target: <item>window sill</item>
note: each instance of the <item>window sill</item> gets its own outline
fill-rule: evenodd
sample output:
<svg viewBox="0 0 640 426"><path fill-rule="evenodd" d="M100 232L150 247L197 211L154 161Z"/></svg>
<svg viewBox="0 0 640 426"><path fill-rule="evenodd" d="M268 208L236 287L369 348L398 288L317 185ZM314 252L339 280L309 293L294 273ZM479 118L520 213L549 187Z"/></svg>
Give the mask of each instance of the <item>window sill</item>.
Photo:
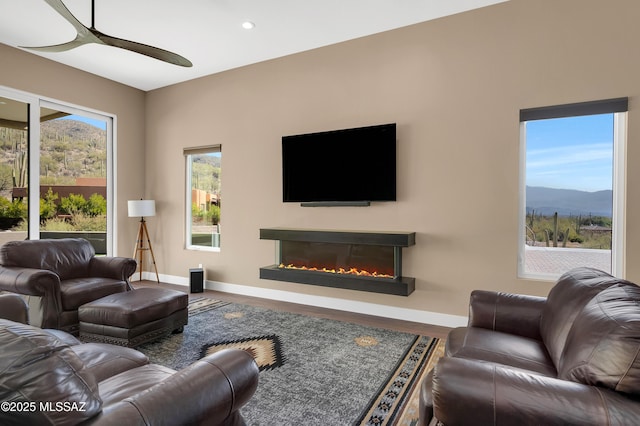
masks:
<svg viewBox="0 0 640 426"><path fill-rule="evenodd" d="M220 247L216 247L198 246L192 245L190 246L186 246L186 250L197 251L216 252L220 252Z"/></svg>

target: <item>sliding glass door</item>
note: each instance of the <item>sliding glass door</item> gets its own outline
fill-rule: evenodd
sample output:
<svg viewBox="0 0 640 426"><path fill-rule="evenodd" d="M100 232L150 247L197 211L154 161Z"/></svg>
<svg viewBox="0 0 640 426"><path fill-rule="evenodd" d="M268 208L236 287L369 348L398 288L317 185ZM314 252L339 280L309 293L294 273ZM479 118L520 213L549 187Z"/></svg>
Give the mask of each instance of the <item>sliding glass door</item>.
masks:
<svg viewBox="0 0 640 426"><path fill-rule="evenodd" d="M111 230L113 226L113 175L113 118L107 115L42 99L17 92L5 91L0 86L0 127L0 150L4 151L0 164L0 227L3 216L7 218L5 228L0 231L0 243L6 240L77 237L89 240L98 254L111 254L113 245Z"/></svg>

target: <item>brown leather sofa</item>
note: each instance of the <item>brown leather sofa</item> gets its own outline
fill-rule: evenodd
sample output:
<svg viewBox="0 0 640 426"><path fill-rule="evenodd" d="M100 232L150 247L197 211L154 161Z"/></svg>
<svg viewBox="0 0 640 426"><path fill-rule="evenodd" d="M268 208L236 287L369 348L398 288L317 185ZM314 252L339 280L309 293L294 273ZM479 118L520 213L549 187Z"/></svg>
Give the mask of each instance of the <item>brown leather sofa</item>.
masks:
<svg viewBox="0 0 640 426"><path fill-rule="evenodd" d="M210 355L177 372L171 369L150 363L147 357L134 349L100 343L81 344L74 336L59 330L45 330L7 319L0 319L0 424L5 425L142 425L245 425L239 410L253 395L258 385L258 368L251 355L242 350L230 349ZM0 316L19 320L27 318L27 307L24 301L15 295L0 295Z"/></svg>
<svg viewBox="0 0 640 426"><path fill-rule="evenodd" d="M85 239L53 239L51 240L32 240L7 242L0 249L0 290L7 291L23 295L29 304L31 324L43 328L61 329L77 336L79 327L78 308L84 304L114 293L124 292L132 288L128 279L135 272L137 265L134 259L119 257L96 257L93 246Z"/></svg>
<svg viewBox="0 0 640 426"><path fill-rule="evenodd" d="M420 398L420 424L468 425L640 425L640 286L591 268L577 268L563 275L546 298L486 291L474 291L471 296L468 326L452 330L447 338L445 354L422 384Z"/></svg>

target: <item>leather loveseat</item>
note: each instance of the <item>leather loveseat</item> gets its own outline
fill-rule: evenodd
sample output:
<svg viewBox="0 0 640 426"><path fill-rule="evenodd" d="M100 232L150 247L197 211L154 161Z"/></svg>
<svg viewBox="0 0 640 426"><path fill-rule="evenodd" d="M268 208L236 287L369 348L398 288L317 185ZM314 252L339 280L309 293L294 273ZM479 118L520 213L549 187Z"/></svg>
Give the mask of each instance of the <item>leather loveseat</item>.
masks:
<svg viewBox="0 0 640 426"><path fill-rule="evenodd" d="M5 243L0 249L0 290L21 294L29 304L31 324L42 328L59 329L77 335L79 327L78 308L82 305L108 295L127 291L132 289L128 279L135 272L137 264L133 258L96 256L93 246L86 239L63 239L13 241Z"/></svg>
<svg viewBox="0 0 640 426"><path fill-rule="evenodd" d="M554 286L546 298L486 291L474 291L471 296L468 326L451 330L447 339L445 354L422 384L420 398L420 424L465 425L640 425L640 286L591 268L577 268L563 275Z"/></svg>
<svg viewBox="0 0 640 426"><path fill-rule="evenodd" d="M0 424L5 425L147 425L245 425L239 410L254 394L258 383L258 368L251 355L242 350L230 349L207 356L178 372L160 365L150 364L147 357L134 349L100 343L81 343L71 335L59 330L44 330L7 319L0 319ZM27 305L18 295L0 295L0 316L22 321L27 318Z"/></svg>

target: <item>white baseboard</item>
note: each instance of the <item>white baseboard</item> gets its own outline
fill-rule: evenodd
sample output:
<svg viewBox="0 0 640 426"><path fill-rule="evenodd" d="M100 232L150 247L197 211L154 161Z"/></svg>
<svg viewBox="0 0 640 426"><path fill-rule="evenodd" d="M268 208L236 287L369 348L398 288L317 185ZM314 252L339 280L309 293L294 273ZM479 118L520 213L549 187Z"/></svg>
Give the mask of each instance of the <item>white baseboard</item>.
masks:
<svg viewBox="0 0 640 426"><path fill-rule="evenodd" d="M302 294L293 292L255 287L207 280L204 285L206 289L229 293L280 301L357 313L395 319L448 327L466 326L468 320L467 317L412 309L402 308L385 305L328 297ZM189 286L189 279L184 277L160 274L161 282L178 285ZM143 272L143 279L155 281L156 277L154 273L148 272Z"/></svg>

